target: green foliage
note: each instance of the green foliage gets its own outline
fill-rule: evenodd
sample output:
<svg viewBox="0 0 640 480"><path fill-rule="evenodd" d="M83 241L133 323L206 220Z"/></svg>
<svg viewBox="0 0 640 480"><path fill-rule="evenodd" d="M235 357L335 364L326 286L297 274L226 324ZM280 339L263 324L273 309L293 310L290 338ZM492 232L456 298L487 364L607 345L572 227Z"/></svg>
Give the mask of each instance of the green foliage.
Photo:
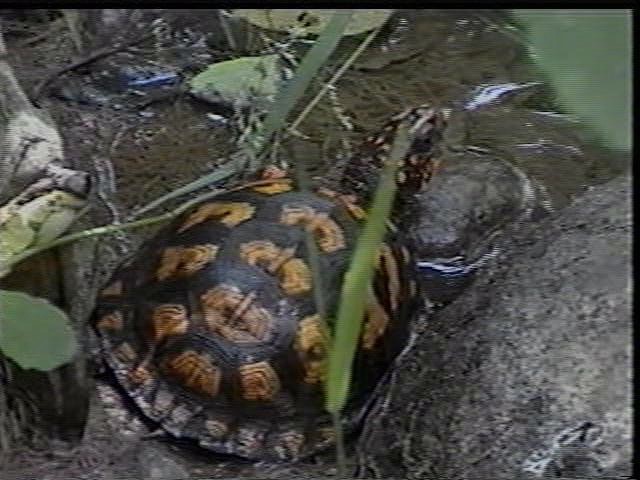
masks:
<svg viewBox="0 0 640 480"><path fill-rule="evenodd" d="M232 14L237 17L243 18L254 25L264 29L288 32L296 32L302 35L313 34L318 34L324 31L333 18L336 11L328 10L274 9L276 10L266 9L254 10L236 9ZM344 31L343 35L356 35L379 27L385 23L393 11L385 9L374 9L366 10L355 10L352 19Z"/></svg>
<svg viewBox="0 0 640 480"><path fill-rule="evenodd" d="M86 203L85 200L74 195L60 190L53 190L24 203L10 202L0 209L0 264L0 278L10 272L12 266L25 252L51 242L63 234L76 219Z"/></svg>
<svg viewBox="0 0 640 480"><path fill-rule="evenodd" d="M326 62L337 46L351 16L350 11L342 11L334 15L314 45L304 57L293 78L283 88L280 82L276 82L276 75L272 69L277 65L275 54L259 57L244 57L239 59L212 65L206 70L192 79L190 85L193 92L208 92L213 93L220 89L228 95L227 100L234 101L236 93L243 99L251 89L265 95L271 95L276 87L275 100L261 106L268 109L262 128L251 134L245 143L250 147L256 145L258 150L264 147L267 140L271 140L273 134L283 128L289 115L314 78L318 71ZM146 212L175 197L189 193L198 189L229 177L237 171L237 164L228 164L211 173L159 198L137 211L136 216ZM257 75L261 78L259 82L243 78ZM249 168L255 168L259 165L252 161ZM242 81L233 81L242 76ZM272 71L265 77L265 71ZM247 152L254 156L257 152ZM260 88L261 82L267 84Z"/></svg>
<svg viewBox="0 0 640 480"><path fill-rule="evenodd" d="M3 233L0 237L0 272L7 269L2 267L7 263L12 256L25 250L34 242L35 236L35 232L28 224L21 215L14 215L0 226L0 233Z"/></svg>
<svg viewBox="0 0 640 480"><path fill-rule="evenodd" d="M346 10L339 13L335 13L322 33L297 68L294 78L277 94L273 107L266 116L260 136L266 142L271 140L272 135L283 127L289 114L305 92L319 70L326 62L337 46L351 18L351 11Z"/></svg>
<svg viewBox="0 0 640 480"><path fill-rule="evenodd" d="M550 82L555 88L560 104L580 118L601 142L612 148L623 150L631 150L631 53L632 43L630 10L583 10L513 10L513 16L524 26L533 58L548 76Z"/></svg>
<svg viewBox="0 0 640 480"><path fill-rule="evenodd" d="M69 324L68 319L64 312L45 300L33 297L24 293L0 290L0 349L2 353L13 360L21 367L25 369L31 368L45 371L53 369L70 361L77 350L77 345L74 334Z"/></svg>
<svg viewBox="0 0 640 480"><path fill-rule="evenodd" d="M190 90L195 96L203 98L218 98L226 102L244 105L250 102L257 104L258 108L266 108L272 101L279 88L280 80L279 56L275 54L255 57L243 57L210 65L207 69L193 77L189 82Z"/></svg>
<svg viewBox="0 0 640 480"><path fill-rule="evenodd" d="M329 359L326 406L328 411L335 414L343 408L348 397L351 378L353 361L366 305L372 294L371 287L375 270L375 262L379 254L379 248L386 232L386 221L390 214L397 186L395 179L399 162L406 154L409 147L409 131L401 126L398 130L389 158L383 169L366 222L360 235L348 269L343 280L336 322L335 333Z"/></svg>

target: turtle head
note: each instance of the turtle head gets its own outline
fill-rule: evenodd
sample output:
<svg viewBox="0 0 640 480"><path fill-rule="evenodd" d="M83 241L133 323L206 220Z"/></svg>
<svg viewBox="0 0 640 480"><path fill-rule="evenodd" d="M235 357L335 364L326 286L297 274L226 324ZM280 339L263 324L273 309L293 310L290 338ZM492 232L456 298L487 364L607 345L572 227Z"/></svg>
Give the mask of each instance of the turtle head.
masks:
<svg viewBox="0 0 640 480"><path fill-rule="evenodd" d="M413 194L420 190L424 184L430 180L439 165L439 151L444 130L446 127L448 115L446 111L426 105L409 109L393 117L385 128L392 136L387 142L393 142L400 126L404 126L408 129L410 145L404 159L402 161L398 172L397 179L401 194Z"/></svg>
<svg viewBox="0 0 640 480"><path fill-rule="evenodd" d="M375 134L368 137L355 155L347 163L342 181L343 189L357 194L367 202L371 200L382 167L387 160L399 130L404 127L408 130L410 145L397 171L398 198L407 198L418 192L431 178L439 165L439 152L443 132L446 127L448 115L446 111L429 105L422 105L404 111L394 116Z"/></svg>

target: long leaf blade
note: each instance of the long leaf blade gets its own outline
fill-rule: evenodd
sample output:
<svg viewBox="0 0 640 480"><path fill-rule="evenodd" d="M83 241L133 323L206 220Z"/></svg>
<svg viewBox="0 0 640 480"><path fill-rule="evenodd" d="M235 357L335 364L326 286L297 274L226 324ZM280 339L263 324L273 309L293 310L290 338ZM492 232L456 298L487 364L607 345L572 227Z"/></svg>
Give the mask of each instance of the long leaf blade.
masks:
<svg viewBox="0 0 640 480"><path fill-rule="evenodd" d="M352 16L352 10L344 10L334 14L326 27L316 42L303 59L298 68L295 76L286 87L279 91L274 102L274 107L267 115L261 135L266 144L274 133L282 129L290 112L302 96L320 68L324 65L337 46Z"/></svg>
<svg viewBox="0 0 640 480"><path fill-rule="evenodd" d="M409 147L409 130L401 125L398 129L389 159L384 166L367 220L360 235L348 270L344 277L336 321L334 340L330 351L327 383L326 408L329 412L335 414L343 408L347 401L352 372L352 365L375 269L375 262L386 231L386 222L392 208L396 190L396 173L400 160L405 157Z"/></svg>

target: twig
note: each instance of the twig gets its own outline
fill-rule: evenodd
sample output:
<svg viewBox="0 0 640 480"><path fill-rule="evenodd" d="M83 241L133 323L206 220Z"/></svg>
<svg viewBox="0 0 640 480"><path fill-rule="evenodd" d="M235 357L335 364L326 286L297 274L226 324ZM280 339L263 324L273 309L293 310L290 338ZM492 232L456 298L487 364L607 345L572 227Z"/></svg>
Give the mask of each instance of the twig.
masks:
<svg viewBox="0 0 640 480"><path fill-rule="evenodd" d="M271 179L264 179L251 182L229 189L222 189L205 193L185 202L169 212L155 216L122 224L101 226L86 230L69 234L47 243L29 248L20 253L10 257L6 263L0 265L0 271L10 271L12 267L29 257L51 248L63 245L82 239L98 236L116 233L123 230L148 226L173 219L195 205L206 200L213 198L227 192L233 192L254 186L266 185L274 181ZM282 182L290 182L290 179L283 179Z"/></svg>
<svg viewBox="0 0 640 480"><path fill-rule="evenodd" d="M43 40L55 33L63 27L61 20L55 20L49 27L48 29L43 32L30 37L18 43L17 46L21 48L27 47L33 44Z"/></svg>
<svg viewBox="0 0 640 480"><path fill-rule="evenodd" d="M296 130L296 129L307 115L316 105L330 88L332 88L345 72L353 63L357 58L366 48L377 35L380 31L382 27L379 27L371 32L356 49L345 62L336 72L329 81L325 83L317 94L305 107L288 129L288 134Z"/></svg>
<svg viewBox="0 0 640 480"><path fill-rule="evenodd" d="M43 89L59 76L106 57L113 54L127 49L133 46L143 42L153 37L154 33L152 32L128 42L122 43L96 50L90 55L58 69L46 77L33 89L31 101L35 107L40 108L38 101L42 94Z"/></svg>

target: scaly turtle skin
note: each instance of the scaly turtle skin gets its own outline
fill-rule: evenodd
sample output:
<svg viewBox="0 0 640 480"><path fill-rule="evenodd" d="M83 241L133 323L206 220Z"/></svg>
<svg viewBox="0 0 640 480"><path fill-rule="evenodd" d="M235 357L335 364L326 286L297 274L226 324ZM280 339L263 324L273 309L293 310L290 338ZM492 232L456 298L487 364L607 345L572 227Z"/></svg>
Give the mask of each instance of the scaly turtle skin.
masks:
<svg viewBox="0 0 640 480"><path fill-rule="evenodd" d="M319 280L322 300L331 319L336 308L341 284L365 214L357 199L368 200L376 185L375 180L399 124L408 122L415 130L415 139L398 177L401 187L396 212L400 211L405 200L432 174L434 145L444 121L441 113L427 107L415 108L393 118L380 135L369 138L348 165L339 193L319 184L306 192L297 191L291 178L273 178L249 183L195 206L145 244L135 256L118 269L99 295L94 322L108 367L144 415L175 437L192 439L206 449L256 460L293 460L331 444L335 435L323 406L323 382L325 378L329 337L316 305L314 283ZM362 417L371 392L406 343L417 296L413 260L396 229L391 227L380 252L354 366L352 397L344 414L345 429L352 429ZM316 245L319 276L314 282L306 242L308 233Z"/></svg>

